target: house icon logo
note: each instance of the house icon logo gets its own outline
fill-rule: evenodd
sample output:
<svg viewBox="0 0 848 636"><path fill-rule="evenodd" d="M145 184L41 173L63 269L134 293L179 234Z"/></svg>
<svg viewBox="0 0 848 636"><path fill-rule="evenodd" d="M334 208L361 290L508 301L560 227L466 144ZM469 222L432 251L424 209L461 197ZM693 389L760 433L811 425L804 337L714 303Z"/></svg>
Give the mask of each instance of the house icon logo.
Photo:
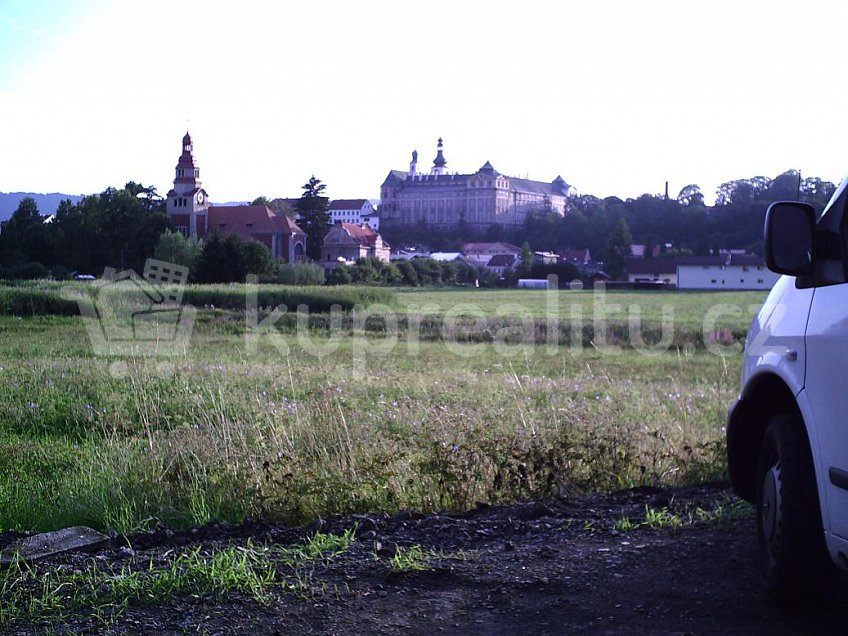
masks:
<svg viewBox="0 0 848 636"><path fill-rule="evenodd" d="M164 373L172 372L174 366L167 360L185 354L194 325L197 310L192 306L181 306L182 298L188 275L188 268L154 259L147 259L142 277L133 270L116 271L112 268L105 268L102 279L95 282L89 293L81 293L79 288L69 286L63 289L63 297L77 302L95 355L115 359L109 368L113 375L122 376L128 372L127 362L142 359L158 360L157 369Z"/></svg>

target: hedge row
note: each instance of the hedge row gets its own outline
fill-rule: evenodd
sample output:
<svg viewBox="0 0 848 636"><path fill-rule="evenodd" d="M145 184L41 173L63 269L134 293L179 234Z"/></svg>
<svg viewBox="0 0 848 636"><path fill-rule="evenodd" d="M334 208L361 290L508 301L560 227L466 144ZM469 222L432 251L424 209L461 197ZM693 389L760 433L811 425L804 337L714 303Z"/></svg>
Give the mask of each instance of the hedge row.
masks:
<svg viewBox="0 0 848 636"><path fill-rule="evenodd" d="M367 306L376 303L392 305L395 297L389 290L367 287L296 287L276 285L259 285L257 292L255 306L261 308L273 308L284 305L292 312L302 305L308 307L310 312L317 313L328 312L335 304L348 311L357 305ZM66 316L79 314L78 302L62 299L59 289L0 286L0 315L26 316L45 315L57 315ZM203 308L215 308L244 311L248 306L247 286L238 284L224 285L189 285L184 291L182 304ZM118 297L125 294L128 301L137 293L135 289L129 287L118 292ZM87 286L74 285L81 291L86 290Z"/></svg>

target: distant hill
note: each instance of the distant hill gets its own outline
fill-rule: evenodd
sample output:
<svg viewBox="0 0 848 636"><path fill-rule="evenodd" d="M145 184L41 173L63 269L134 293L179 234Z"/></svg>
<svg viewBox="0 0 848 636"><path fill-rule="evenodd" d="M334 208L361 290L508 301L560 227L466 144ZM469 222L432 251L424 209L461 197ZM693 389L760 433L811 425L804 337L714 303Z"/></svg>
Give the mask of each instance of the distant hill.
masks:
<svg viewBox="0 0 848 636"><path fill-rule="evenodd" d="M28 196L33 198L36 202L39 212L43 215L53 214L62 200L69 199L74 203L80 202L84 195L71 195L59 193L51 193L47 194L18 192L12 193L6 193L0 192L0 221L6 220L10 218L19 205L21 200Z"/></svg>

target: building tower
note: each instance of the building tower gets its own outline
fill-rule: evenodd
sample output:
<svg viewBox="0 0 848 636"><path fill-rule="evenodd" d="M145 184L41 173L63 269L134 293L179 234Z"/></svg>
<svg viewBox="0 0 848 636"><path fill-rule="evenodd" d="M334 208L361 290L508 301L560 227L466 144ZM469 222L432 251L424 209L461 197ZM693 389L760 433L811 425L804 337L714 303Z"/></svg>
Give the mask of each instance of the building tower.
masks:
<svg viewBox="0 0 848 636"><path fill-rule="evenodd" d="M437 155L433 163L433 167L430 174L433 175L438 175L447 174L445 169L447 163L443 155L443 141L440 136L437 143Z"/></svg>
<svg viewBox="0 0 848 636"><path fill-rule="evenodd" d="M417 150L413 150L412 155L412 161L410 162L410 166L408 174L410 176L416 176L418 173L418 155Z"/></svg>
<svg viewBox="0 0 848 636"><path fill-rule="evenodd" d="M178 230L185 235L202 239L206 235L208 207L207 193L202 187L199 175L199 170L193 156L193 142L187 131L182 141L182 151L175 169L174 187L168 192L166 202L166 210Z"/></svg>

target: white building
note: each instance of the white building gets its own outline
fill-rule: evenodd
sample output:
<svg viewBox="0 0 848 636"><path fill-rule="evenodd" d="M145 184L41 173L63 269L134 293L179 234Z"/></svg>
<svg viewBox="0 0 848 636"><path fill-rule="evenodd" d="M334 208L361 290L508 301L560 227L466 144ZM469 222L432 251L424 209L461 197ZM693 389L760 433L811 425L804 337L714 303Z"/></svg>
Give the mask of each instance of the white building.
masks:
<svg viewBox="0 0 848 636"><path fill-rule="evenodd" d="M379 217L377 216L375 207L367 199L338 199L331 202L329 208L330 220L332 224L347 223L351 223L357 225L367 224L375 231L379 229Z"/></svg>
<svg viewBox="0 0 848 636"><path fill-rule="evenodd" d="M750 290L769 290L778 279L779 275L767 269L763 258L755 255L723 254L716 256L681 258L677 259L677 289Z"/></svg>

